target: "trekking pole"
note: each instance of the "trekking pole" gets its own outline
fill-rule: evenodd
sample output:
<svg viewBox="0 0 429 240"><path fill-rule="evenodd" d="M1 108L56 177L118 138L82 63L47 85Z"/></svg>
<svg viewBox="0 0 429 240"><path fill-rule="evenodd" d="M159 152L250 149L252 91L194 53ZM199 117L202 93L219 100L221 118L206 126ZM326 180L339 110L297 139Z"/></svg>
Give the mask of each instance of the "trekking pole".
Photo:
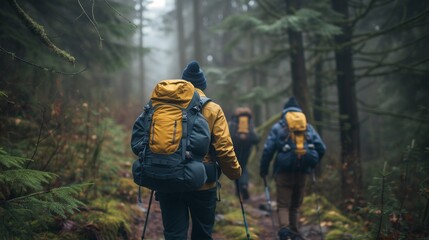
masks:
<svg viewBox="0 0 429 240"><path fill-rule="evenodd" d="M145 221L143 232L141 238L143 240L144 238L147 226L149 215L152 201L154 190L151 190L150 198L149 200L147 212L146 216Z"/></svg>
<svg viewBox="0 0 429 240"><path fill-rule="evenodd" d="M265 175L263 178L264 182L265 190L265 195L267 200L268 208L269 211L271 216L273 232L272 231L274 239L277 239L277 236L275 234L276 231L274 218L272 210L271 203L270 195L268 186Z"/></svg>
<svg viewBox="0 0 429 240"><path fill-rule="evenodd" d="M244 223L246 232L247 239L250 240L250 236L247 223L245 215L245 213L242 200L240 192L239 183L239 181L237 180L235 180L237 192L241 207L243 218Z"/></svg>
<svg viewBox="0 0 429 240"><path fill-rule="evenodd" d="M318 221L320 237L321 237L321 240L324 240L324 237L321 224L320 207L320 196L317 196L316 199L316 209ZM313 192L316 192L316 178L315 171L313 168L312 174L312 178L313 186L312 184Z"/></svg>

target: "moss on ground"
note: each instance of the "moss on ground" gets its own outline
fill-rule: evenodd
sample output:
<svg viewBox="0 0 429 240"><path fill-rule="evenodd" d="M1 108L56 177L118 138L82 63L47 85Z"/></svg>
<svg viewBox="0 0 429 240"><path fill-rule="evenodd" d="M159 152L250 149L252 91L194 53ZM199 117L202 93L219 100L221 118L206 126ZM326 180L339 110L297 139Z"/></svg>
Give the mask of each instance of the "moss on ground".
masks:
<svg viewBox="0 0 429 240"><path fill-rule="evenodd" d="M33 238L39 240L50 239L57 240L92 239L129 239L130 233L130 223L132 223L132 215L128 213L132 212L132 211L129 205L117 200L100 198L90 203L89 207L71 216L68 220L59 222L59 231L55 232L42 232Z"/></svg>
<svg viewBox="0 0 429 240"><path fill-rule="evenodd" d="M341 213L341 211L333 205L325 198L316 194L312 194L304 198L304 201L302 211L302 219L304 224L313 223L319 222L319 216L320 218L320 225L327 228L327 232L325 236L325 240L357 239L362 239L362 238L366 232L364 226L364 222L357 219L351 219L345 215Z"/></svg>
<svg viewBox="0 0 429 240"><path fill-rule="evenodd" d="M246 230L244 222L243 215L241 210L241 206L236 206L238 207L233 208L227 213L221 216L223 216L218 222L217 220L214 231L218 232L222 232L226 239L247 239L246 234ZM257 228L258 224L257 225L257 220L253 218L250 214L246 214L246 220L248 227L248 232L252 239L258 239L254 237L259 236L259 229Z"/></svg>

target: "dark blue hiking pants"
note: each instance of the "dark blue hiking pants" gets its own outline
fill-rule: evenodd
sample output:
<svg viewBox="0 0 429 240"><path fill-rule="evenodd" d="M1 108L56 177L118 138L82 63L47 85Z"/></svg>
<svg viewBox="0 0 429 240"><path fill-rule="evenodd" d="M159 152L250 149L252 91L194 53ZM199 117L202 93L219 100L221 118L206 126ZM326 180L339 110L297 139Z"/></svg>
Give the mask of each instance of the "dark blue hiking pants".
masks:
<svg viewBox="0 0 429 240"><path fill-rule="evenodd" d="M182 193L157 193L157 197L159 201L162 214L165 240L184 240L188 239L187 237L189 225L189 217L191 217L192 224L191 239L194 240L212 240L211 236L215 221L216 197L216 188L206 190Z"/></svg>

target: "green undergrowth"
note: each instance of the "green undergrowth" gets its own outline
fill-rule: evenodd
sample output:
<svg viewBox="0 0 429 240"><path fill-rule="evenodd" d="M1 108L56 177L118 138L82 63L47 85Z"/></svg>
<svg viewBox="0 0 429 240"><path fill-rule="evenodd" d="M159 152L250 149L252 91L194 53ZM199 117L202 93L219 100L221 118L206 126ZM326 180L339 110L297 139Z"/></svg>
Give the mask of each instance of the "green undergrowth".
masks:
<svg viewBox="0 0 429 240"><path fill-rule="evenodd" d="M312 194L304 198L304 201L302 209L302 219L304 225L311 223L319 223L321 227L327 228L327 232L325 235L325 240L353 239L365 239L365 235L366 231L364 227L364 222L360 220L355 219L351 219L345 215L341 213L341 211L329 202L325 197L314 194Z"/></svg>
<svg viewBox="0 0 429 240"><path fill-rule="evenodd" d="M217 207L216 212L218 216L216 222L214 229L215 232L221 232L226 239L247 239L245 225L239 198L236 196L234 186L230 180L223 177L221 180L222 184L221 195L221 201L217 203ZM245 205L245 216L248 228L248 231L251 239L258 239L259 231L258 224L258 220L249 214L247 210L251 206Z"/></svg>
<svg viewBox="0 0 429 240"><path fill-rule="evenodd" d="M130 231L130 224L132 221L131 211L130 206L120 201L109 199L101 198L92 202L88 207L73 215L68 219L57 222L59 231L55 233L50 228L50 232L43 232L36 235L34 239L40 240L49 239L58 240L87 239L127 239Z"/></svg>

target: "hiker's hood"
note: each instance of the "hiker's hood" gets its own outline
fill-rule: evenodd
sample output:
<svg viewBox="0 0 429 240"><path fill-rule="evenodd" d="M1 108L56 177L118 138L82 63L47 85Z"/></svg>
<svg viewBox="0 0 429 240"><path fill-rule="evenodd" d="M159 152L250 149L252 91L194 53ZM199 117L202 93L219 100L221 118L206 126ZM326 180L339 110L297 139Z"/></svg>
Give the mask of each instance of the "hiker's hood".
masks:
<svg viewBox="0 0 429 240"><path fill-rule="evenodd" d="M185 80L179 79L170 79L168 80L164 80L158 83L155 87L152 93L151 98L153 106L163 103L169 103L178 105L181 107L186 108L190 102L194 94L195 90L194 86L189 82Z"/></svg>

